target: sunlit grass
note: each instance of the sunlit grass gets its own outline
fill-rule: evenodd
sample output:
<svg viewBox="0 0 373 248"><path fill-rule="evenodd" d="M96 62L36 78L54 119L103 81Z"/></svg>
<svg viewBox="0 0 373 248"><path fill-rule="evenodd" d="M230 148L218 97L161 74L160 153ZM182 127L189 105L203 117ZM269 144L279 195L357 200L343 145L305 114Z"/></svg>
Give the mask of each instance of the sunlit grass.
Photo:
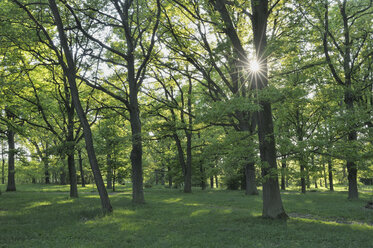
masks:
<svg viewBox="0 0 373 248"><path fill-rule="evenodd" d="M320 191L304 194L294 191L283 192L282 197L287 212L296 216L291 218L286 222L268 220L260 218L262 201L261 196L245 196L242 191L210 190L204 192L196 188L192 194L184 194L178 189L167 189L160 187L145 189L146 205L132 205L130 190L127 186L120 188L121 193L109 195L115 212L106 216L101 213L99 196L89 186L85 189L79 187L79 199L69 199L68 186L20 185L18 192L8 193L4 192L0 197L0 247L370 247L373 243L373 211L364 209L365 202L371 197L370 188L360 194L360 200L349 202L344 188L337 186L337 192ZM347 220L353 224L346 224Z"/></svg>

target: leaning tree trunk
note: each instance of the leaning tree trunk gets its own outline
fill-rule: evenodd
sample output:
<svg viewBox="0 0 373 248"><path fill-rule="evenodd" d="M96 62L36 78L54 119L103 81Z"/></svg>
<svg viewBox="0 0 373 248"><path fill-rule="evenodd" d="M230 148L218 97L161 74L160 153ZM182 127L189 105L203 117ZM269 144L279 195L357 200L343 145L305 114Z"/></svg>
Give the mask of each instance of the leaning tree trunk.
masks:
<svg viewBox="0 0 373 248"><path fill-rule="evenodd" d="M69 84L72 98L75 109L82 125L88 156L98 191L100 196L102 207L104 212L112 212L112 208L102 177L98 164L93 144L93 140L90 126L84 111L81 104L79 96L79 92L76 83L76 72L75 65L71 51L69 47L67 38L64 29L62 20L60 16L58 8L56 4L55 0L49 0L50 7L55 20L55 21L59 35L60 42L64 52L67 63L67 67L63 60L59 61L63 68L64 72L68 79Z"/></svg>
<svg viewBox="0 0 373 248"><path fill-rule="evenodd" d="M8 181L6 191L16 191L15 176L15 145L14 136L15 136L14 132L10 127L7 132L8 146Z"/></svg>

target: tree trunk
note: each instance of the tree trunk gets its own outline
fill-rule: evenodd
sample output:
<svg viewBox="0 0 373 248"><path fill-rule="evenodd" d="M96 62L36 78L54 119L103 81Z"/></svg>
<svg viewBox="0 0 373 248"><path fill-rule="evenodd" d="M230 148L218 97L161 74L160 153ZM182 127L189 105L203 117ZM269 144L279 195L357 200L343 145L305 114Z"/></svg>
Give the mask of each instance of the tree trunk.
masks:
<svg viewBox="0 0 373 248"><path fill-rule="evenodd" d="M131 153L132 177L132 194L133 192L132 199L133 203L141 204L145 202L144 197L143 189L142 160L142 147L141 128L141 124L139 115L139 111L137 101L137 97L133 96L132 108L130 112L130 120L132 131L132 149Z"/></svg>
<svg viewBox="0 0 373 248"><path fill-rule="evenodd" d="M210 178L210 188L214 188L214 178L212 175Z"/></svg>
<svg viewBox="0 0 373 248"><path fill-rule="evenodd" d="M305 168L304 163L302 157L299 162L300 162L300 169L301 185L301 191L302 193L306 193L306 187L305 172Z"/></svg>
<svg viewBox="0 0 373 248"><path fill-rule="evenodd" d="M67 156L69 176L70 186L70 197L78 197L77 182L77 178L75 164L74 153L71 153Z"/></svg>
<svg viewBox="0 0 373 248"><path fill-rule="evenodd" d="M81 178L81 183L82 187L85 187L85 179L84 177L83 162L80 148L78 151L79 162L79 166Z"/></svg>
<svg viewBox="0 0 373 248"><path fill-rule="evenodd" d="M285 180L286 178L286 166L287 168L286 162L286 158L283 158L281 162L282 167L281 172L281 190L286 190Z"/></svg>
<svg viewBox="0 0 373 248"><path fill-rule="evenodd" d="M107 150L107 189L111 189L113 188L112 183L113 174L112 170L111 155L111 151L109 150Z"/></svg>
<svg viewBox="0 0 373 248"><path fill-rule="evenodd" d="M206 181L204 169L202 163L202 161L200 161L200 165L201 181L201 185L200 185L202 190L205 190L206 188Z"/></svg>
<svg viewBox="0 0 373 248"><path fill-rule="evenodd" d="M44 165L45 184L50 184L50 180L49 165L49 157L48 150L49 144L47 140L45 144L45 146L44 157L42 158Z"/></svg>
<svg viewBox="0 0 373 248"><path fill-rule="evenodd" d="M306 171L306 183L307 189L310 189L311 185L310 175L309 172L309 167L307 166L305 167Z"/></svg>
<svg viewBox="0 0 373 248"><path fill-rule="evenodd" d="M6 191L16 191L15 176L15 143L14 138L15 134L13 130L10 128L9 127L7 132L8 148L8 178L7 187Z"/></svg>
<svg viewBox="0 0 373 248"><path fill-rule="evenodd" d="M332 161L330 158L328 161L328 165L329 181L330 191L334 191L333 175L333 168Z"/></svg>
<svg viewBox="0 0 373 248"><path fill-rule="evenodd" d="M246 185L245 194L248 195L257 195L259 194L257 189L256 182L255 165L252 161L245 166L245 171Z"/></svg>
<svg viewBox="0 0 373 248"><path fill-rule="evenodd" d="M2 184L5 184L5 164L4 151L3 140L1 140L1 146L2 162L2 181L1 179Z"/></svg>
<svg viewBox="0 0 373 248"><path fill-rule="evenodd" d="M219 188L218 176L216 174L215 176L215 182L216 188Z"/></svg>
<svg viewBox="0 0 373 248"><path fill-rule="evenodd" d="M45 180L45 184L50 184L50 179L49 168L49 164L47 159L45 159L44 162L44 170Z"/></svg>
<svg viewBox="0 0 373 248"><path fill-rule="evenodd" d="M62 20L60 16L58 8L56 4L55 0L49 0L50 7L55 20L55 21L59 35L60 42L63 49L68 66L67 67L64 61L59 61L63 68L64 72L68 79L69 84L72 98L76 111L82 125L89 160L101 201L103 212L112 212L112 208L101 174L98 164L93 144L91 129L81 104L79 96L79 92L76 83L76 72L75 65L71 51L69 47L66 35L64 29Z"/></svg>
<svg viewBox="0 0 373 248"><path fill-rule="evenodd" d="M324 161L323 164L323 170L324 180L325 188L328 188L327 178L326 171L326 167Z"/></svg>
<svg viewBox="0 0 373 248"><path fill-rule="evenodd" d="M113 178L112 191L115 192L115 188L116 178L116 172L114 168L113 170Z"/></svg>
<svg viewBox="0 0 373 248"><path fill-rule="evenodd" d="M170 190L172 187L173 180L172 182L172 180L171 169L168 165L167 170L168 168L168 183Z"/></svg>
<svg viewBox="0 0 373 248"><path fill-rule="evenodd" d="M272 117L271 106L270 102L259 98L259 103L262 108L258 113L258 129L259 143L260 157L263 164L262 171L262 175L264 179L263 186L263 206L262 217L279 218L283 219L288 217L284 210L281 198L278 181L276 157L275 141ZM253 0L251 1L252 11L252 24L254 45L256 52L256 57L260 64L261 68L261 72L256 75L254 84L258 90L262 90L268 86L268 78L267 55L265 52L267 48L267 39L266 35L268 12L268 0L257 1Z"/></svg>
<svg viewBox="0 0 373 248"><path fill-rule="evenodd" d="M67 143L67 154L68 170L69 174L70 192L70 197L78 197L77 182L76 170L75 163L74 152L75 154L74 127L74 108L72 104L70 106L68 101L66 105L68 118L67 131L67 135L66 139Z"/></svg>
<svg viewBox="0 0 373 248"><path fill-rule="evenodd" d="M66 177L65 168L62 168L62 172L60 174L60 184L62 185L66 185Z"/></svg>

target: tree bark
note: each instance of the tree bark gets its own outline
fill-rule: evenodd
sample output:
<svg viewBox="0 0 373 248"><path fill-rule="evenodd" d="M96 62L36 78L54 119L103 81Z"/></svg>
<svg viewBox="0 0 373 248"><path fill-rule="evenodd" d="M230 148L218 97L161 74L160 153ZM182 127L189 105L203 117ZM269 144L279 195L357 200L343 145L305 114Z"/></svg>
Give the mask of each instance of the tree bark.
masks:
<svg viewBox="0 0 373 248"><path fill-rule="evenodd" d="M285 186L286 178L286 171L287 169L286 158L283 158L281 162L282 167L281 174L281 190L286 190L286 184Z"/></svg>
<svg viewBox="0 0 373 248"><path fill-rule="evenodd" d="M15 143L14 138L15 134L13 130L9 127L7 132L8 148L8 179L6 191L16 191L15 176Z"/></svg>
<svg viewBox="0 0 373 248"><path fill-rule="evenodd" d="M212 175L210 178L210 188L214 188L214 178Z"/></svg>
<svg viewBox="0 0 373 248"><path fill-rule="evenodd" d="M132 108L130 112L130 122L132 130L132 149L130 157L131 158L132 174L132 201L137 204L141 204L145 202L143 190L143 182L142 159L142 146L141 129L141 125L137 100L137 96L132 96L133 100L132 105L131 103Z"/></svg>
<svg viewBox="0 0 373 248"><path fill-rule="evenodd" d="M328 188L327 178L326 171L326 167L324 161L323 164L323 170L324 180L325 188Z"/></svg>
<svg viewBox="0 0 373 248"><path fill-rule="evenodd" d="M81 104L79 96L78 89L76 83L76 72L75 65L71 51L69 47L66 35L64 29L62 20L60 16L58 8L56 4L55 0L48 0L50 5L51 10L54 17L58 32L61 45L64 52L67 63L67 67L64 61L60 61L61 66L62 65L64 72L68 79L69 84L72 98L76 111L82 125L83 129L87 152L93 174L100 197L103 211L106 212L112 212L112 208L101 174L98 164L93 144L91 129L84 111Z"/></svg>
<svg viewBox="0 0 373 248"><path fill-rule="evenodd" d="M203 166L202 161L200 161L200 165L201 181L201 185L200 185L202 190L205 190L206 188L206 179L204 170Z"/></svg>
<svg viewBox="0 0 373 248"><path fill-rule="evenodd" d="M217 189L218 188L219 188L218 176L216 174L215 177L215 181L216 185L215 183Z"/></svg>
<svg viewBox="0 0 373 248"><path fill-rule="evenodd" d="M111 152L110 150L107 150L107 189L111 189L113 188L112 183L113 173L112 173ZM108 140L107 142L109 142Z"/></svg>
<svg viewBox="0 0 373 248"><path fill-rule="evenodd" d="M77 182L76 170L75 165L74 153L71 153L67 156L69 176L70 186L70 197L78 197Z"/></svg>
<svg viewBox="0 0 373 248"><path fill-rule="evenodd" d="M306 193L306 186L305 171L305 167L304 162L302 157L299 162L300 162L300 169L301 185L301 191L302 193Z"/></svg>
<svg viewBox="0 0 373 248"><path fill-rule="evenodd" d="M260 157L263 164L262 169L262 175L264 180L263 185L263 206L262 217L286 219L288 217L284 210L281 198L278 181L276 157L275 139L274 134L271 107L270 101L259 99L259 103L262 108L258 113L258 129L259 143ZM268 0L263 0L259 1L251 0L252 14L252 24L254 45L256 52L256 57L260 64L261 68L261 72L256 75L254 84L259 91L267 87L268 83L268 76L267 58L265 52L267 48L267 38L266 34L268 13Z"/></svg>
<svg viewBox="0 0 373 248"><path fill-rule="evenodd" d="M167 169L168 167L168 182L169 188L172 188L172 182L173 184L171 172L171 167L168 166Z"/></svg>
<svg viewBox="0 0 373 248"><path fill-rule="evenodd" d="M80 148L78 151L79 162L79 166L81 178L81 186L84 187L86 186L84 175L83 164L83 162Z"/></svg>
<svg viewBox="0 0 373 248"><path fill-rule="evenodd" d="M256 182L255 164L252 161L245 166L245 173L246 183L245 194L248 195L257 195L259 194L257 189Z"/></svg>
<svg viewBox="0 0 373 248"><path fill-rule="evenodd" d="M2 181L1 179L2 184L5 184L5 164L4 151L3 140L1 140L1 146L2 162Z"/></svg>
<svg viewBox="0 0 373 248"><path fill-rule="evenodd" d="M333 175L333 168L332 161L329 157L328 163L328 167L329 181L330 191L334 191Z"/></svg>
<svg viewBox="0 0 373 248"><path fill-rule="evenodd" d="M74 154L75 152L74 129L74 107L69 105L69 104L68 100L66 104L67 110L68 119L67 128L67 135L66 139L67 143L67 154L68 170L69 174L70 192L70 197L78 197L77 180L75 162Z"/></svg>

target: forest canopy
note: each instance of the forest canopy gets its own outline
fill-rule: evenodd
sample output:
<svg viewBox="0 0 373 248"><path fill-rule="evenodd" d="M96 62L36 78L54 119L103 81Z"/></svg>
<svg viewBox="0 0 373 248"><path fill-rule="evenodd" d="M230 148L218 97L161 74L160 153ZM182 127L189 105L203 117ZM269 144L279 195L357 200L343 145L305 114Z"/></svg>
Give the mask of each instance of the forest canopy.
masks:
<svg viewBox="0 0 373 248"><path fill-rule="evenodd" d="M186 193L191 193L193 187L222 187L234 190L241 188L248 195L257 195L260 189L263 196L263 217L287 218L279 192L295 184L303 194L312 187L326 187L332 190L335 183L348 186L348 199L359 199L358 184L373 184L373 117L373 0L288 0L191 0L89 0L1 0L0 5L0 124L2 164L2 183L7 183L7 191L16 191L16 183L70 184L70 197L78 197L78 184L95 183L99 192L103 211L112 212L107 190L115 190L115 184L132 184L132 203L140 204L146 201L143 189L156 184L180 188Z"/></svg>

